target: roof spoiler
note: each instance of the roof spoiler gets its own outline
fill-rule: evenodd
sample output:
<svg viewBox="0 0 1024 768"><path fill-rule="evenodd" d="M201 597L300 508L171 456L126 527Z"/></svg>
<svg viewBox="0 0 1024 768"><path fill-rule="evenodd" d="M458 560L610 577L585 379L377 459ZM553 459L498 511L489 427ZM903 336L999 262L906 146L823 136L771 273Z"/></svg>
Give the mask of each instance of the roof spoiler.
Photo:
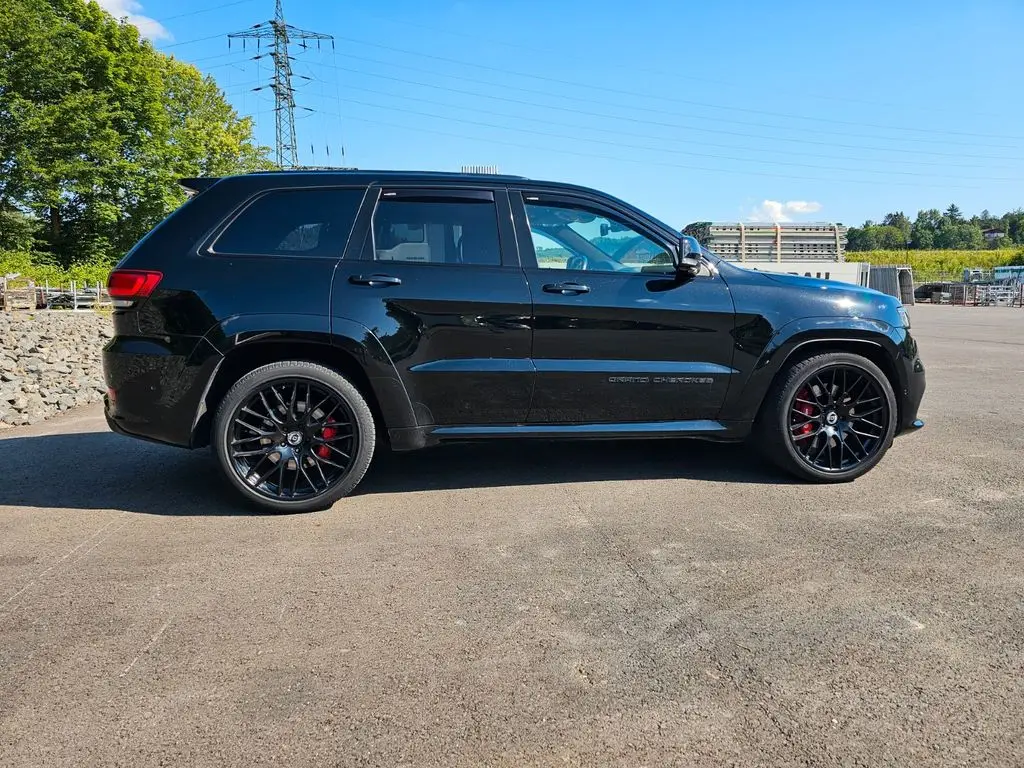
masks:
<svg viewBox="0 0 1024 768"><path fill-rule="evenodd" d="M179 179L178 183L186 192L191 197L201 193L215 184L221 177L198 177L196 178L185 178Z"/></svg>

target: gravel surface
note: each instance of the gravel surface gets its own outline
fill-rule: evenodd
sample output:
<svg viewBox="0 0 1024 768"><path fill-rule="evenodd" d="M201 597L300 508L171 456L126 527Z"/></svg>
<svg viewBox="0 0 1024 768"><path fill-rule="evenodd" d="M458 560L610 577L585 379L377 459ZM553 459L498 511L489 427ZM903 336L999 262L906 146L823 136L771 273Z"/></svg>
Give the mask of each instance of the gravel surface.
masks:
<svg viewBox="0 0 1024 768"><path fill-rule="evenodd" d="M862 480L841 486L797 485L760 464L743 448L688 442L487 445L444 448L388 459L371 470L362 493L314 515L256 516L239 507L205 452L190 453L109 435L95 406L2 435L0 447L0 764L7 766L213 765L476 766L482 765L1009 766L1024 765L1024 432L1019 383L1024 372L1024 311L917 306L911 314L929 371L922 432L900 439L886 459Z"/></svg>
<svg viewBox="0 0 1024 768"><path fill-rule="evenodd" d="M105 390L100 357L102 346L113 334L110 316L93 312L44 311L35 313L19 312L0 312L0 429L11 426L35 424L63 411L100 401Z"/></svg>

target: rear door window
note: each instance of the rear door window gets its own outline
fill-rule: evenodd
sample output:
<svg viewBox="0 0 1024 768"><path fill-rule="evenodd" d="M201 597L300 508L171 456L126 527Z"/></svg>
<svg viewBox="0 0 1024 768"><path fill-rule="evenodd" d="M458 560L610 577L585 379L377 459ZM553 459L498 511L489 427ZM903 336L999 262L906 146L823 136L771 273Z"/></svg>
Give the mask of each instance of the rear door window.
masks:
<svg viewBox="0 0 1024 768"><path fill-rule="evenodd" d="M444 265L469 265L496 266L502 263L496 207L492 196L482 194L476 197L455 193L450 197L392 193L397 197L381 199L374 214L373 227L374 260Z"/></svg>
<svg viewBox="0 0 1024 768"><path fill-rule="evenodd" d="M212 248L214 253L230 255L297 256L341 258L364 193L363 189L303 189L271 191L257 198L234 219L217 239Z"/></svg>

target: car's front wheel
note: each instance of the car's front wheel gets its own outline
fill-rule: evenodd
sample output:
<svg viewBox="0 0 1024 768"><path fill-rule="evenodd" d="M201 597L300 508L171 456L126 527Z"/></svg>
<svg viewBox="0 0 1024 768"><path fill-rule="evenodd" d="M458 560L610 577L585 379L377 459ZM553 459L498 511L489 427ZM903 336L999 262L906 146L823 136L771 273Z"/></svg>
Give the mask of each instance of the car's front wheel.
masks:
<svg viewBox="0 0 1024 768"><path fill-rule="evenodd" d="M892 386L880 368L867 358L848 353L825 353L795 363L778 378L766 398L757 425L757 436L762 450L768 458L789 472L807 480L822 482L838 482L851 480L864 474L877 464L892 444L897 418L897 405Z"/></svg>
<svg viewBox="0 0 1024 768"><path fill-rule="evenodd" d="M373 415L365 399L351 382L330 368L306 361L286 361L265 365L241 377L225 395L214 417L212 441L219 464L233 486L251 501L266 510L277 512L303 512L326 508L353 490L365 475L373 455L376 435Z"/></svg>

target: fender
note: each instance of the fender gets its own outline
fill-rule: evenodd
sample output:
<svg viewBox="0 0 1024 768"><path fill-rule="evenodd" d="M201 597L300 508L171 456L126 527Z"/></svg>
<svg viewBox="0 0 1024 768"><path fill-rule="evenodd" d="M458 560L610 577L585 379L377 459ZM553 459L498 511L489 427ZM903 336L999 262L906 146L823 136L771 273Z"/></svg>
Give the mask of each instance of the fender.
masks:
<svg viewBox="0 0 1024 768"><path fill-rule="evenodd" d="M243 348L273 344L289 346L320 347L317 357L327 362L341 357L337 352L343 352L356 362L379 406L387 428L411 428L416 426L412 405L394 365L380 341L369 328L350 320L316 315L275 313L236 315L228 318L207 332L193 352L188 364L198 366L200 374L196 377L205 384L196 406L192 427L194 433L208 408L208 396L223 362L231 354Z"/></svg>
<svg viewBox="0 0 1024 768"><path fill-rule="evenodd" d="M863 318L825 316L799 318L779 327L759 350L737 346L736 366L740 371L730 389L721 413L724 420L751 420L755 418L771 384L793 355L812 344L865 345L881 351L891 364L887 373L895 375L898 381L897 391L907 387L905 367L894 363L904 354L903 346L907 338L906 332L883 321Z"/></svg>

